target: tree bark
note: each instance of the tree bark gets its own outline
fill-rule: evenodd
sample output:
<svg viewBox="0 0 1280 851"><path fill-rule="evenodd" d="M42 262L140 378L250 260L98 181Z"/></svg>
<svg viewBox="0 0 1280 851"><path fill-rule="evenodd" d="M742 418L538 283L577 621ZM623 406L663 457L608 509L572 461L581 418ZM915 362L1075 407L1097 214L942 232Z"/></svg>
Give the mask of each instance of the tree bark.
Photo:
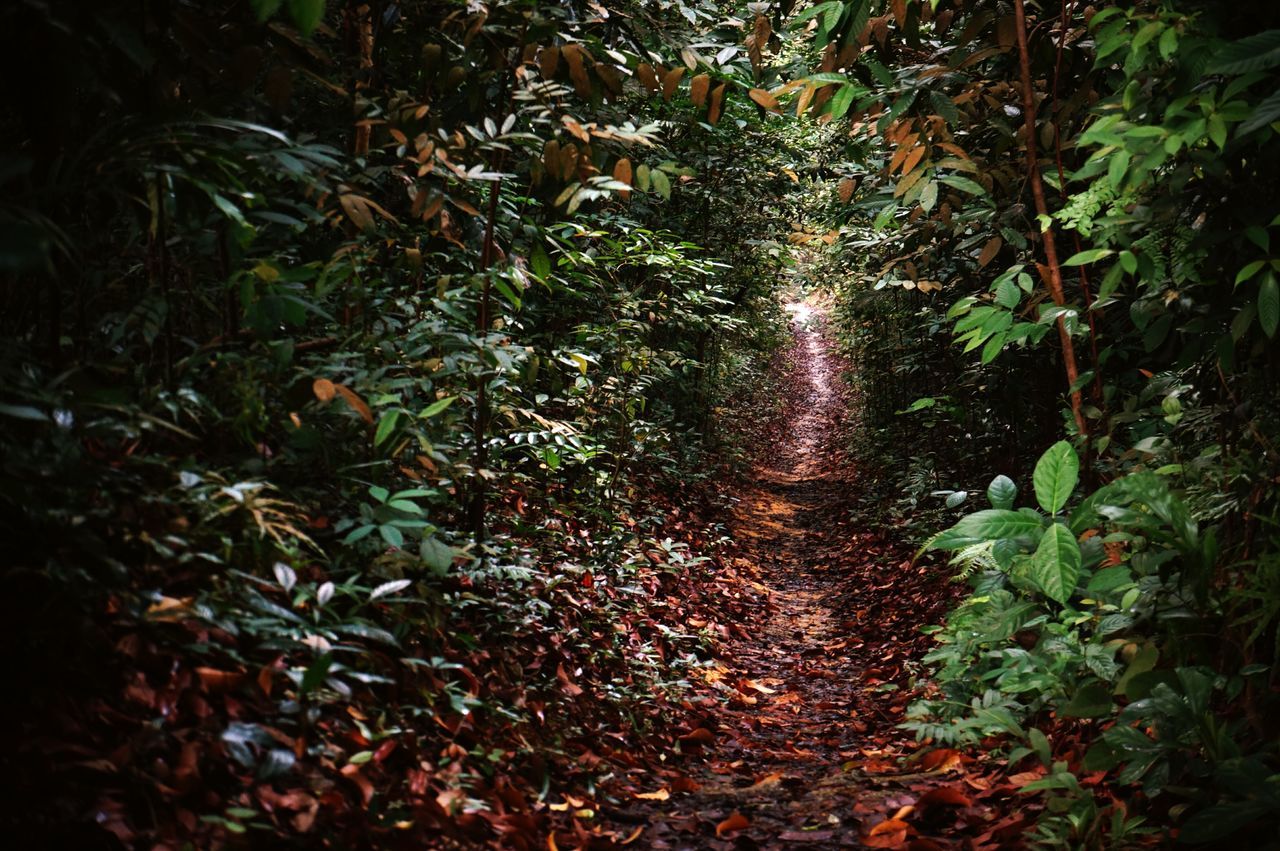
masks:
<svg viewBox="0 0 1280 851"><path fill-rule="evenodd" d="M1024 0L1014 0L1016 38L1019 52L1025 134L1025 148L1029 180L1037 214L1043 218L1049 214L1039 168L1036 135L1036 107L1028 46ZM1082 393L1076 385L1079 373L1073 342L1062 316L1057 320L1073 416L1080 435L1087 438L1088 428L1083 411ZM1042 234L1047 271L1047 285L1055 305L1062 306L1066 302L1054 232L1051 225L1044 224Z"/></svg>

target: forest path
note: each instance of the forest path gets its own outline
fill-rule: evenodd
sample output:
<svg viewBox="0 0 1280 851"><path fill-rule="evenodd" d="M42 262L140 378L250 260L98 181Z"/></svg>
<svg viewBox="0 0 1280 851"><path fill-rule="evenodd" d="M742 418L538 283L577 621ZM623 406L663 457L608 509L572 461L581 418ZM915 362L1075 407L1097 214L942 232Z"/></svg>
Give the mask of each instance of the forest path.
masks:
<svg viewBox="0 0 1280 851"><path fill-rule="evenodd" d="M857 487L856 474L843 449L846 419L852 409L841 361L828 335L823 305L811 300L790 305L794 342L781 364L788 390L771 451L760 454L753 477L740 490L730 526L738 546L737 565L769 599L762 622L736 625L708 676L699 710L705 720L682 735L681 750L705 753L705 762L647 776L639 770L629 778L636 788L635 807L610 814L621 821L643 824L643 832L632 832L637 847L673 849L750 848L952 847L945 835L960 827L954 807L921 805L921 797L940 785L955 791L932 794L933 799L968 797L953 772L961 762L955 751L939 751L907 764L901 758L917 755L918 745L894 726L904 718L910 666L929 646L918 627L939 622L950 601L946 586L874 531L854 527L850 509Z"/></svg>

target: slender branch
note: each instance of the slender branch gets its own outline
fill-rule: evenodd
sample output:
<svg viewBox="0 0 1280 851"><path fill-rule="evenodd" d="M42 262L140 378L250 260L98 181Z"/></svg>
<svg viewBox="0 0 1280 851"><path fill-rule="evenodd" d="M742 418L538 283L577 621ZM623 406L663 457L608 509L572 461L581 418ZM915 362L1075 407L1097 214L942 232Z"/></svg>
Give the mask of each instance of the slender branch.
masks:
<svg viewBox="0 0 1280 851"><path fill-rule="evenodd" d="M1038 217L1047 217L1049 213L1038 163L1035 120L1036 108L1027 39L1024 0L1014 0L1016 38L1019 52L1025 132L1025 147L1029 180ZM1087 438L1088 428L1084 415L1081 391L1075 387L1079 373L1073 342L1063 317L1059 315L1057 323L1070 395L1072 411L1079 434ZM1042 223L1042 233L1047 271L1047 282L1051 297L1059 307L1066 303L1061 271L1053 228L1049 223Z"/></svg>

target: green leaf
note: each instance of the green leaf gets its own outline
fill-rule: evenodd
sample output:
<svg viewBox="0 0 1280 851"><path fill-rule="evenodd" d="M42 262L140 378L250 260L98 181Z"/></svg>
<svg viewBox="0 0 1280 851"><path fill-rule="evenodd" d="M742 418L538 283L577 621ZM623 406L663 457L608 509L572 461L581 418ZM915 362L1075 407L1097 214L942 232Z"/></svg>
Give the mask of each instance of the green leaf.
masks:
<svg viewBox="0 0 1280 851"><path fill-rule="evenodd" d="M1074 590L1079 577L1082 559L1079 545L1070 531L1062 524L1054 523L1047 530L1031 559L1030 576L1046 595L1061 604L1065 604Z"/></svg>
<svg viewBox="0 0 1280 851"><path fill-rule="evenodd" d="M1094 262L1112 255L1115 253L1112 249L1099 248L1082 251L1072 256L1062 264L1065 267L1085 265Z"/></svg>
<svg viewBox="0 0 1280 851"><path fill-rule="evenodd" d="M282 4L284 0L251 0L251 5L259 22L264 22L277 12Z"/></svg>
<svg viewBox="0 0 1280 851"><path fill-rule="evenodd" d="M1260 287L1257 304L1258 319L1264 332L1269 338L1274 337L1280 320L1280 286L1274 273L1269 270L1264 277Z"/></svg>
<svg viewBox="0 0 1280 851"><path fill-rule="evenodd" d="M39 422L50 422L49 416L39 409L32 406L22 405L13 405L0 403L0 415L3 415L15 418Z"/></svg>
<svg viewBox="0 0 1280 851"><path fill-rule="evenodd" d="M937 202L938 194L938 183L930 179L925 185L920 195L920 204L926 212L932 211Z"/></svg>
<svg viewBox="0 0 1280 851"><path fill-rule="evenodd" d="M437 415L441 413L451 405L459 396L454 395L439 399L428 406L419 414L419 418L429 418Z"/></svg>
<svg viewBox="0 0 1280 851"><path fill-rule="evenodd" d="M951 528L956 532L967 537L985 540L996 540L1033 534L1043 527L1043 520L1032 513L1027 513L1003 509L987 509L965 516Z"/></svg>
<svg viewBox="0 0 1280 851"><path fill-rule="evenodd" d="M305 36L310 36L322 20L325 10L325 0L288 0L288 7L290 15L299 31Z"/></svg>
<svg viewBox="0 0 1280 851"><path fill-rule="evenodd" d="M300 691L304 694L313 690L325 680L333 663L333 655L326 653L316 659L306 670L300 684Z"/></svg>
<svg viewBox="0 0 1280 851"><path fill-rule="evenodd" d="M995 300L997 304L1010 309L1016 308L1021 300L1021 290L1012 279L1006 278L999 282L996 289L996 296Z"/></svg>
<svg viewBox="0 0 1280 851"><path fill-rule="evenodd" d="M402 532L396 527L392 525L379 525L378 530L379 534L387 544L398 549L403 547L404 541Z"/></svg>
<svg viewBox="0 0 1280 851"><path fill-rule="evenodd" d="M454 555L453 549L433 536L423 537L420 547L420 556L425 564L438 576L443 576L447 574L452 564Z"/></svg>
<svg viewBox="0 0 1280 851"><path fill-rule="evenodd" d="M653 188L663 199L669 200L671 196L671 185L668 176L663 172L659 170L654 170L651 174L651 180Z"/></svg>
<svg viewBox="0 0 1280 851"><path fill-rule="evenodd" d="M987 193L985 189L974 180L958 175L947 175L939 178L940 182L967 193L978 196L985 196Z"/></svg>
<svg viewBox="0 0 1280 851"><path fill-rule="evenodd" d="M828 105L828 112L835 120L843 117L848 111L860 89L851 85L843 85L831 98Z"/></svg>
<svg viewBox="0 0 1280 851"><path fill-rule="evenodd" d="M1048 513L1055 514L1063 508L1078 482L1079 460L1075 450L1070 443L1064 440L1052 445L1039 459L1033 474L1033 484L1038 503Z"/></svg>
<svg viewBox="0 0 1280 851"><path fill-rule="evenodd" d="M1030 728L1028 731L1028 740L1032 750L1046 767L1052 765L1052 749L1049 741L1045 734L1037 728Z"/></svg>
<svg viewBox="0 0 1280 851"><path fill-rule="evenodd" d="M1090 718L1102 717L1110 714L1113 709L1110 686L1097 680L1085 684L1078 689L1067 705L1060 710L1060 714L1067 717Z"/></svg>
<svg viewBox="0 0 1280 851"><path fill-rule="evenodd" d="M377 427L374 438L374 445L379 446L387 440L394 432L402 411L398 409L389 411L382 416Z"/></svg>
<svg viewBox="0 0 1280 851"><path fill-rule="evenodd" d="M1266 799L1243 798L1225 801L1195 814L1180 829L1178 838L1179 844L1197 844L1212 843L1221 847L1231 844L1227 838L1258 820L1274 815L1274 804ZM1252 845L1247 835L1238 838L1235 844L1242 848Z"/></svg>
<svg viewBox="0 0 1280 851"><path fill-rule="evenodd" d="M1249 263L1243 267L1237 275L1234 283L1237 285L1251 279L1259 271L1269 262L1265 260L1258 260Z"/></svg>
<svg viewBox="0 0 1280 851"><path fill-rule="evenodd" d="M544 279L551 273L551 262L544 248L539 245L534 248L529 258L530 268L534 275L540 279Z"/></svg>
<svg viewBox="0 0 1280 851"><path fill-rule="evenodd" d="M1012 509L1017 493L1017 485L1008 477L1002 474L996 476L989 485L987 491L987 497L993 508L1007 510Z"/></svg>
<svg viewBox="0 0 1280 851"><path fill-rule="evenodd" d="M1280 30L1269 30L1245 38L1227 45L1218 54L1209 69L1209 73L1218 74L1240 74L1264 70L1280 64Z"/></svg>
<svg viewBox="0 0 1280 851"><path fill-rule="evenodd" d="M1280 118L1280 90L1277 90L1255 107L1253 112L1249 119L1241 124L1237 129L1237 133L1248 133L1270 124Z"/></svg>

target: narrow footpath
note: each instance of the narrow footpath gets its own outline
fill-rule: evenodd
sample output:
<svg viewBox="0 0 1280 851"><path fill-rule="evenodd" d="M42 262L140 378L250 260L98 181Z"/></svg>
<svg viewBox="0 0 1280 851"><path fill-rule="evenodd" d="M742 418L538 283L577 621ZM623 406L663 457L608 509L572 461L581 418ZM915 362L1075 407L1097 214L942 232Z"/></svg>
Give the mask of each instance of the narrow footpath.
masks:
<svg viewBox="0 0 1280 851"><path fill-rule="evenodd" d="M696 714L702 721L681 733L670 771L632 776L634 805L611 816L638 825L631 833L633 846L664 849L791 848L898 848L1005 847L1020 826L978 800L995 792L992 782L969 768L975 760L953 750L923 747L895 726L903 719L919 660L930 644L920 627L939 622L951 602L945 575L911 562L910 553L875 530L854 528L850 509L859 483L842 447L850 404L841 361L827 335L822 306L808 302L791 305L795 342L782 362L791 392L776 431L776 449L761 452L755 474L739 493L731 527L739 548L736 567L769 599L763 620L736 630L707 676Z"/></svg>

